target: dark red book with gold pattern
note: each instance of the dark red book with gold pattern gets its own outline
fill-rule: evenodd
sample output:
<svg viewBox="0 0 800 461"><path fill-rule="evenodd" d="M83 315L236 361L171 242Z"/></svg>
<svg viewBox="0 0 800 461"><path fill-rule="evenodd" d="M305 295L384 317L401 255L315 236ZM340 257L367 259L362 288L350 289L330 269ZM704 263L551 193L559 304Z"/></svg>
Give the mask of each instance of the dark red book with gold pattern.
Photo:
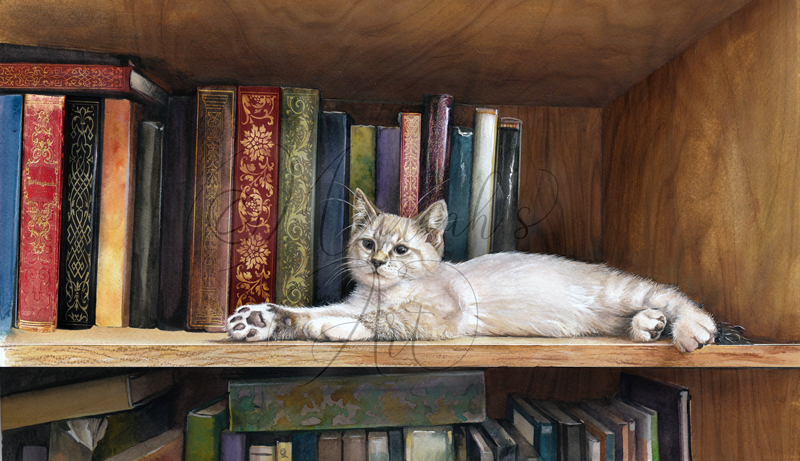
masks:
<svg viewBox="0 0 800 461"><path fill-rule="evenodd" d="M168 92L131 67L124 66L72 64L28 63L0 63L0 88L24 91L34 91L68 93L90 93L96 95L119 96L128 97L162 105L166 104Z"/></svg>
<svg viewBox="0 0 800 461"><path fill-rule="evenodd" d="M234 180L235 200L233 205L232 250L232 268L230 314L241 305L274 301L275 281L277 205L278 194L280 101L281 95L279 87L238 87Z"/></svg>
<svg viewBox="0 0 800 461"><path fill-rule="evenodd" d="M399 117L401 132L401 145L400 152L401 158L400 181L400 216L407 217L413 217L418 213L420 169L421 135L421 113L401 113Z"/></svg>
<svg viewBox="0 0 800 461"><path fill-rule="evenodd" d="M63 174L63 136L65 97L57 96L25 95L24 100L21 206L19 282L18 312L17 327L25 330L47 332L54 331L57 323L59 264Z"/></svg>
<svg viewBox="0 0 800 461"><path fill-rule="evenodd" d="M449 178L450 144L450 129L453 117L453 96L446 95L425 95L423 105L421 154L420 165L420 209L423 210L437 201L447 198L447 182Z"/></svg>
<svg viewBox="0 0 800 461"><path fill-rule="evenodd" d="M227 317L230 295L231 267L231 218L233 195L236 87L209 86L198 88L194 188L193 195L192 240L190 254L187 330L224 331L224 322Z"/></svg>

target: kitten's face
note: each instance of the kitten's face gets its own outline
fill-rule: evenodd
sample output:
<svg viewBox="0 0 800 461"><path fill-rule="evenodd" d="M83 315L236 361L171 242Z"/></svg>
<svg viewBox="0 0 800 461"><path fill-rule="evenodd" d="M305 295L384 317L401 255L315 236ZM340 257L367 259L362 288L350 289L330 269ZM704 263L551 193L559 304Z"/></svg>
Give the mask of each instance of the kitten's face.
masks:
<svg viewBox="0 0 800 461"><path fill-rule="evenodd" d="M357 190L353 224L348 251L348 266L356 281L362 284L379 288L386 288L406 279L417 279L430 275L438 268L443 250L443 235L447 220L446 206L443 201L437 202L415 218L402 218L393 214L381 213L360 190Z"/></svg>

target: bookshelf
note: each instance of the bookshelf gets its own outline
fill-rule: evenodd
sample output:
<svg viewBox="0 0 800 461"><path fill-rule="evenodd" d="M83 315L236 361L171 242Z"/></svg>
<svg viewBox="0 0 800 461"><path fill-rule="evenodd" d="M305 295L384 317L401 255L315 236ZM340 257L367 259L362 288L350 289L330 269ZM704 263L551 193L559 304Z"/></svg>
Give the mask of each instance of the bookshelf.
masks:
<svg viewBox="0 0 800 461"><path fill-rule="evenodd" d="M684 357L664 342L644 345L607 337L570 340L485 338L414 344L412 348L385 344L229 343L216 334L105 329L37 335L12 330L1 346L4 372L17 373L18 367L185 367L185 383L229 367L485 367L490 415L503 415L505 393L519 391L538 398L572 399L608 395L617 387L620 368L689 386L693 396L693 452L696 460L800 459L800 310L800 249L796 241L800 224L798 165L800 92L797 3L788 0L631 2L592 4L576 0L517 3L502 1L480 9L470 2L412 2L389 6L335 1L313 8L280 1L262 5L202 1L189 6L154 0L127 7L104 1L22 2L3 3L4 29L0 41L16 44L65 47L131 56L144 72L177 94L207 83L295 85L320 88L326 110L347 110L360 124L393 124L399 108L416 107L423 93L451 92L457 99L456 123L470 123L470 107L495 105L502 115L523 119L522 210L527 232L519 239L519 250L555 253L587 261L600 261L679 286L723 321L747 327L747 335L765 342L754 346L712 346Z"/></svg>

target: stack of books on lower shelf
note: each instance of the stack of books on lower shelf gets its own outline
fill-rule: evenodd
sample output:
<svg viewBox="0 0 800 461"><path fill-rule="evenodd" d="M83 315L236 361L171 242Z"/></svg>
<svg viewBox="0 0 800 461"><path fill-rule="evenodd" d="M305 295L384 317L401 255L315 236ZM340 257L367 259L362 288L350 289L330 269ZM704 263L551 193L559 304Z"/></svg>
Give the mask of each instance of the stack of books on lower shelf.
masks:
<svg viewBox="0 0 800 461"><path fill-rule="evenodd" d="M197 382L176 383L171 369L87 381L10 395L2 397L3 459L17 461L62 460L175 460L268 461L482 460L604 461L691 460L689 392L683 387L622 372L618 394L602 399L567 402L534 399L515 393L506 395L506 417L492 418L487 413L484 372L469 370L457 371L229 380L228 392L179 415L175 403L196 391Z"/></svg>

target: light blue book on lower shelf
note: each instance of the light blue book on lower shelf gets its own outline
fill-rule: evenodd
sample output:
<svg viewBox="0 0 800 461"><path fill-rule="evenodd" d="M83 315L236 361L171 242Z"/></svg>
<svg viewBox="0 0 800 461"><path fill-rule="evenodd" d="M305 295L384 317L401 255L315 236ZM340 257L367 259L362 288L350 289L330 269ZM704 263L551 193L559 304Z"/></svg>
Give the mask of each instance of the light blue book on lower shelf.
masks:
<svg viewBox="0 0 800 461"><path fill-rule="evenodd" d="M4 339L12 325L16 309L17 299L19 230L21 165L22 95L0 95L0 222L0 247L5 255L0 260L0 339Z"/></svg>

